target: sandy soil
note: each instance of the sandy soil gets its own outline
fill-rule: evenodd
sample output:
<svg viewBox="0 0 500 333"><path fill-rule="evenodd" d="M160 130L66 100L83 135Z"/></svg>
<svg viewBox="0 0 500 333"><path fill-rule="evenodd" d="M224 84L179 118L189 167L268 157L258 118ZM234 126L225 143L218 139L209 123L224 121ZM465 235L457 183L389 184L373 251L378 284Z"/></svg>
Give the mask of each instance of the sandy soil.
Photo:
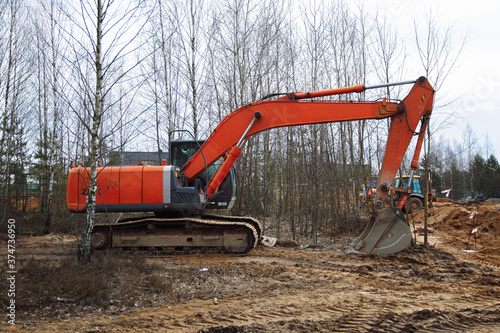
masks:
<svg viewBox="0 0 500 333"><path fill-rule="evenodd" d="M16 326L2 327L8 331L56 332L61 331L96 332L106 331L121 332L312 332L500 332L500 204L484 204L477 206L461 206L448 202L437 202L431 212L429 220L429 247L423 247L423 211L409 220L418 232L418 246L395 255L383 256L346 254L344 244L325 241L316 246L303 249L292 247L257 248L245 256L223 255L190 255L147 258L151 262L173 270L186 267L195 269L212 290L200 297L175 301L165 300L125 312L110 308L98 313L76 315L66 319L45 317L19 320ZM19 249L24 248L24 253L43 261L56 261L67 252L74 251L76 244L74 237L51 235L20 240ZM176 287L195 289L197 285L187 283ZM474 219L469 219L471 212L476 212ZM203 267L210 267L205 277ZM218 278L211 279L210 273ZM477 227L477 233L471 233Z"/></svg>

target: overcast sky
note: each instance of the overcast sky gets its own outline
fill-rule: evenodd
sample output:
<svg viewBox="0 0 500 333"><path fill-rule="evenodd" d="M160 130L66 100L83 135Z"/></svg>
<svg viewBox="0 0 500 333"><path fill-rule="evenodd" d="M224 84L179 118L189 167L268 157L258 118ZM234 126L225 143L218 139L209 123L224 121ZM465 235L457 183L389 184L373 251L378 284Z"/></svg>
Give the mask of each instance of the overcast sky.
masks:
<svg viewBox="0 0 500 333"><path fill-rule="evenodd" d="M500 158L500 18L500 2L491 0L466 1L462 0L417 1L407 0L366 0L365 5L370 9L377 9L384 12L388 18L398 25L398 31L408 31L410 39L413 31L413 18L416 18L419 24L425 25L426 15L430 9L439 16L439 20L443 28L452 27L453 46L458 50L465 37L466 42L463 50L453 71L444 83L441 89L437 92L438 106L447 102L453 103L435 111L443 114L452 112L457 118L452 122L448 121L449 127L437 133L451 140L454 139L462 142L462 134L467 124L470 124L478 139L479 145L484 147L487 137L492 145L490 153Z"/></svg>

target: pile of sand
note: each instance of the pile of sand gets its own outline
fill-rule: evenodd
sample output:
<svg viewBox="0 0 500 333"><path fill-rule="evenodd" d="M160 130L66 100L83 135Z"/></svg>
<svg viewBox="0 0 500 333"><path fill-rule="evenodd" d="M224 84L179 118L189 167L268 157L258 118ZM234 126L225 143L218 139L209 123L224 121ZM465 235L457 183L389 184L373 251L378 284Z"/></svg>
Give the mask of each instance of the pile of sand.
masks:
<svg viewBox="0 0 500 333"><path fill-rule="evenodd" d="M429 234L439 239L440 244L455 248L461 250L471 249L477 251L477 253L489 257L486 261L496 266L500 266L499 254L500 252L500 204L496 203L484 203L476 205L462 205L452 202L435 202L429 212L428 225ZM424 212L423 210L414 215L414 219L418 227L419 234L423 234Z"/></svg>

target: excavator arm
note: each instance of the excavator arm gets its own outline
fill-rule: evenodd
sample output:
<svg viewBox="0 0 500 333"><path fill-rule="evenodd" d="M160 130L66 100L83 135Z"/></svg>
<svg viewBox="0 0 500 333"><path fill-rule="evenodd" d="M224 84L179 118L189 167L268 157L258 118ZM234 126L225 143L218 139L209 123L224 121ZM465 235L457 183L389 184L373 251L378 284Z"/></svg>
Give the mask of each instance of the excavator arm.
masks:
<svg viewBox="0 0 500 333"><path fill-rule="evenodd" d="M361 92L378 86L371 87L357 86L306 93L291 93L277 100L255 102L244 106L227 115L214 130L201 148L182 168L182 172L188 179L192 181L222 156L240 153L243 142L249 137L263 131L280 127L358 120L391 118L391 125L381 172L380 183L389 187L394 179L412 138L416 134L424 131L417 128L421 120L425 123L432 111L434 90L425 78L421 77L415 83L408 95L400 102L389 101L385 99L374 102L353 102L319 101L311 98L336 95L352 92ZM419 149L412 164L418 163ZM387 195L387 191L382 191L380 200Z"/></svg>
<svg viewBox="0 0 500 333"><path fill-rule="evenodd" d="M373 207L374 211L372 219L361 236L355 239L353 244L358 251L368 253L394 253L404 248L409 244L411 237L405 223L401 209L410 195L408 189L396 207L391 208L391 202L388 197L388 192L413 137L418 137L411 166L412 172L418 168L418 161L426 127L433 108L434 90L425 77L420 77L418 80L370 87L359 85L351 87L304 93L292 93L276 100L260 101L246 105L227 115L216 128L201 148L182 168L182 172L191 182L222 156L224 161L208 184L205 192L210 196L217 192L218 187L242 152L241 147L247 138L260 132L279 127L359 120L391 118L391 123L377 189ZM352 93L360 93L364 90L408 83L414 84L408 95L401 101L392 101L385 99L373 102L346 102L317 100L313 98ZM384 210L382 217L378 216L379 210Z"/></svg>

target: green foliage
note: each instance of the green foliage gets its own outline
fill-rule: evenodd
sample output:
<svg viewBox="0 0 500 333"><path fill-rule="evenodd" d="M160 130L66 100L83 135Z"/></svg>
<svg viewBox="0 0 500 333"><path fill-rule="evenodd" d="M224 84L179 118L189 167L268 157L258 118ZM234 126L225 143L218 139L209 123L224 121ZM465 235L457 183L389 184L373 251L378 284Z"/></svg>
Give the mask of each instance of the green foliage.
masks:
<svg viewBox="0 0 500 333"><path fill-rule="evenodd" d="M500 166L495 156L492 155L486 160L477 153L474 157L470 167L470 171L472 182L472 191L479 192L483 193L485 197L491 197L498 196L500 192Z"/></svg>
<svg viewBox="0 0 500 333"><path fill-rule="evenodd" d="M473 197L482 194L487 198L496 196L500 196L500 167L498 161L494 155L490 155L488 159L483 158L479 153L475 154L468 165L459 162L460 151L458 154L450 149L444 153L435 148L429 155L429 164L432 171L433 188L437 189L438 194L443 190L452 189L451 198L456 199L461 199L467 196ZM426 156L420 162L421 167L425 166ZM443 160L441 156L450 156Z"/></svg>
<svg viewBox="0 0 500 333"><path fill-rule="evenodd" d="M485 182L484 174L485 160L478 154L476 154L473 159L472 163L471 168L472 181L474 189L479 189L484 188Z"/></svg>
<svg viewBox="0 0 500 333"><path fill-rule="evenodd" d="M494 155L491 155L485 163L480 176L482 182L480 183L483 185L484 193L485 197L491 197L500 196L500 166L498 161Z"/></svg>

